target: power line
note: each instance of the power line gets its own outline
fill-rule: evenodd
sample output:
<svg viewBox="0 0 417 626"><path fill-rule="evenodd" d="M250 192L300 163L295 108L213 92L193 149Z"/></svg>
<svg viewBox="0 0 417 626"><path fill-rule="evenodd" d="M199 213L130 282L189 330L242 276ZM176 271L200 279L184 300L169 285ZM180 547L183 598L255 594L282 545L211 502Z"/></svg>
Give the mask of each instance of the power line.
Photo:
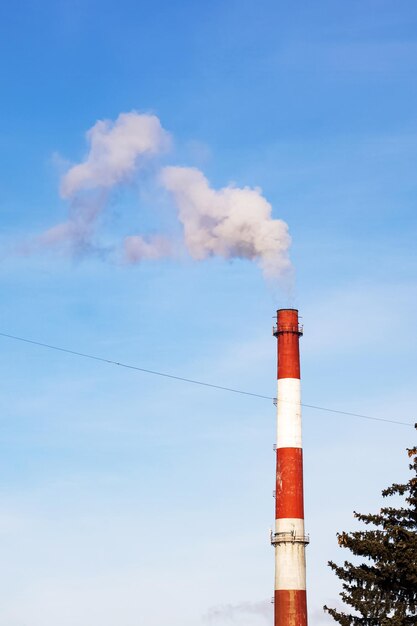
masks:
<svg viewBox="0 0 417 626"><path fill-rule="evenodd" d="M318 406L301 403L302 406L313 409L320 410L337 414L349 416L371 420L376 421L389 423L402 425L412 427L416 426L408 422L404 422L400 421L361 414L339 410Z"/></svg>
<svg viewBox="0 0 417 626"><path fill-rule="evenodd" d="M185 382L230 392L240 394L271 400L276 399L273 397L246 391L209 383L193 379L178 376L154 370L144 368L89 354L68 349L49 344L36 341L0 332L0 336L26 343L35 345L69 354L98 361L141 372Z"/></svg>
<svg viewBox="0 0 417 626"><path fill-rule="evenodd" d="M158 371L140 367L86 353L73 350L37 341L6 333L0 332L0 337L2 337L29 344L72 355L105 363L140 372L184 382L237 394L239 394L264 399L276 402L276 398L274 397L243 390L210 383L207 382L174 375ZM320 406L301 403L303 407L347 416L400 425L411 427L413 424L396 420L383 418L350 412Z"/></svg>

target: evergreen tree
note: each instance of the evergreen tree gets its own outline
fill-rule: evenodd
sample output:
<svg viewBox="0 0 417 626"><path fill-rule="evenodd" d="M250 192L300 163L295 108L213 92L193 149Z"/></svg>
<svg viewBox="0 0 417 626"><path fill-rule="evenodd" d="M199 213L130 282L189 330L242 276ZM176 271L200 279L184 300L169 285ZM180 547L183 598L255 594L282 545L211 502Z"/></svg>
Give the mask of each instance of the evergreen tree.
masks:
<svg viewBox="0 0 417 626"><path fill-rule="evenodd" d="M417 626L417 448L408 450L412 476L406 484L395 484L381 492L384 497L401 496L401 504L397 507L383 507L378 514L363 515L355 512L354 517L373 528L355 532L337 534L339 545L365 561L357 565L346 560L341 567L330 560L329 565L342 582L343 590L340 595L344 603L350 607L352 612L345 613L325 606L324 608L341 626Z"/></svg>

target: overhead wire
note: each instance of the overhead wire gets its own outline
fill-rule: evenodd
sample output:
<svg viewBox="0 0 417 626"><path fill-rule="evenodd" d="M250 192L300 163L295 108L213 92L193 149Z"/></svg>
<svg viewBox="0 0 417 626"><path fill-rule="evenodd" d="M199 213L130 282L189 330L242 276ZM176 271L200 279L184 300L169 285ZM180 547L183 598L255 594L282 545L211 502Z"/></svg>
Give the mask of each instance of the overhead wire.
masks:
<svg viewBox="0 0 417 626"><path fill-rule="evenodd" d="M87 353L65 348L51 344L38 341L7 333L0 332L0 337L2 337L48 349L104 363L113 365L127 369L162 377L174 380L206 387L232 393L270 400L276 403L277 398L273 396L269 396L249 391L206 382L201 380L193 379L133 365ZM328 412L341 415L406 426L411 427L416 425L409 422L405 422L397 420L384 418L324 407L305 403L300 403L302 407Z"/></svg>

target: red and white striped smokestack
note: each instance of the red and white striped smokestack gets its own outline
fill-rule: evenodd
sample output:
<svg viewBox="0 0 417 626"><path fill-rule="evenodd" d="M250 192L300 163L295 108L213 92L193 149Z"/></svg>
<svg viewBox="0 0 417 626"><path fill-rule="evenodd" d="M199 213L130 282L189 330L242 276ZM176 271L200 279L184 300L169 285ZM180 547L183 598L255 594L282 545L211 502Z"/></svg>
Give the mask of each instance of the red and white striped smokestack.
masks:
<svg viewBox="0 0 417 626"><path fill-rule="evenodd" d="M275 530L272 535L272 543L275 549L275 573L274 626L307 626L305 546L309 542L304 530L303 469L301 431L300 361L299 352L299 338L302 334L297 309L279 309L277 313L277 323L273 333L277 337L278 351L277 439L276 460L276 501Z"/></svg>

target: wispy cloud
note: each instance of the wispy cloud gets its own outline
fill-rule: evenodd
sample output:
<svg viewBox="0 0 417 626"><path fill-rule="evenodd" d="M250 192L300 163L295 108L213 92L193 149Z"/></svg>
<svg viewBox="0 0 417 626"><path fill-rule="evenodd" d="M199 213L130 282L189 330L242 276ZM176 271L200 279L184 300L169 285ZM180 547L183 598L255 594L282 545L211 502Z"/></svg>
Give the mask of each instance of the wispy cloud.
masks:
<svg viewBox="0 0 417 626"><path fill-rule="evenodd" d="M247 601L236 604L231 604L223 605L211 608L204 617L204 621L209 624L219 624L227 622L235 623L236 622L242 623L242 620L250 619L253 624L253 618L257 617L261 619L263 623L269 623L272 617L273 607L271 601L263 600L264 601L252 602Z"/></svg>

